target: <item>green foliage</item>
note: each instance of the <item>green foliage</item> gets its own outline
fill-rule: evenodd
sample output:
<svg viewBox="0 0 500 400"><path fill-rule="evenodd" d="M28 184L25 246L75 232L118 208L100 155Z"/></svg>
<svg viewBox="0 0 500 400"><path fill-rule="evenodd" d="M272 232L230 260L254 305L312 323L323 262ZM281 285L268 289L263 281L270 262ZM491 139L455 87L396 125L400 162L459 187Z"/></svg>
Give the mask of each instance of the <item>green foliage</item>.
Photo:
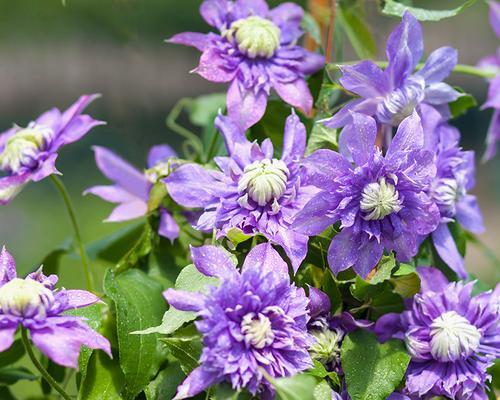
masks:
<svg viewBox="0 0 500 400"><path fill-rule="evenodd" d="M184 374L178 362L171 362L165 369L161 370L157 376L151 381L144 391L147 400L155 400L172 399L175 395L178 386L184 378Z"/></svg>
<svg viewBox="0 0 500 400"><path fill-rule="evenodd" d="M32 374L27 368L23 367L10 367L6 368L0 368L0 385L11 385L16 383L21 380L26 380L33 381L38 379L38 376Z"/></svg>
<svg viewBox="0 0 500 400"><path fill-rule="evenodd" d="M110 359L104 352L94 352L90 358L88 366L88 373L81 383L78 398L80 400L124 400L121 394L125 380L117 359Z"/></svg>
<svg viewBox="0 0 500 400"><path fill-rule="evenodd" d="M408 6L402 4L393 0L384 0L384 6L382 12L387 15L401 17L407 9L420 21L439 21L443 19L453 17L459 14L472 5L478 0L467 0L460 6L456 8L448 10L432 10Z"/></svg>
<svg viewBox="0 0 500 400"><path fill-rule="evenodd" d="M341 350L342 365L345 375L348 393L353 400L382 400L387 398L396 388L403 378L410 359L405 350L404 344L397 340L390 340L383 344L379 344L374 334L363 330L358 330L351 333L344 339Z"/></svg>
<svg viewBox="0 0 500 400"><path fill-rule="evenodd" d="M358 57L362 59L371 58L375 58L377 51L376 42L366 22L362 2L357 2L352 5L347 5L341 2L337 8L338 21L345 32Z"/></svg>
<svg viewBox="0 0 500 400"><path fill-rule="evenodd" d="M0 353L0 368L4 368L13 364L18 361L23 357L25 353L25 349L21 339L16 339L10 348Z"/></svg>
<svg viewBox="0 0 500 400"><path fill-rule="evenodd" d="M303 374L298 374L291 377L273 379L267 375L266 377L275 389L279 399L284 400L314 400L314 389L316 385L316 381L312 376Z"/></svg>
<svg viewBox="0 0 500 400"><path fill-rule="evenodd" d="M322 45L321 40L321 33L320 28L317 22L314 18L310 13L306 12L302 20L301 24L301 28L312 38L316 45L320 46Z"/></svg>
<svg viewBox="0 0 500 400"><path fill-rule="evenodd" d="M331 400L332 396L331 391L332 393L332 390L327 381L323 380L324 381L321 381L316 385L314 389L313 396L314 400Z"/></svg>
<svg viewBox="0 0 500 400"><path fill-rule="evenodd" d="M463 90L457 87L454 88L463 94L458 99L453 102L449 104L450 111L453 117L455 118L462 115L466 113L469 109L477 106L477 102L475 98L470 94L463 92Z"/></svg>
<svg viewBox="0 0 500 400"><path fill-rule="evenodd" d="M202 347L201 338L192 324L191 326L179 331L174 336L163 338L160 340L166 345L172 356L179 361L182 371L187 375L195 368L198 366L198 360L201 355Z"/></svg>

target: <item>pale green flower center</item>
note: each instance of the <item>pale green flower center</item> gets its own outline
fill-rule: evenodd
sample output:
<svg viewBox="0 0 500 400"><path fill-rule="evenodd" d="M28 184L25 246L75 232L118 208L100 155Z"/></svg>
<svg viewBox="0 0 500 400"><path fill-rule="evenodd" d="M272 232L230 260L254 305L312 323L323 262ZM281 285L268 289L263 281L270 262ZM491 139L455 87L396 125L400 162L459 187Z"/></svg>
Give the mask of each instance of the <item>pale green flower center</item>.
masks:
<svg viewBox="0 0 500 400"><path fill-rule="evenodd" d="M10 313L16 315L23 316L42 313L45 314L46 308L52 304L54 300L53 293L41 283L32 279L22 279L16 278L3 285L0 289L0 307L3 313Z"/></svg>
<svg viewBox="0 0 500 400"><path fill-rule="evenodd" d="M169 161L161 161L156 164L152 167L146 170L145 174L149 182L153 183L153 184L157 182L161 179L166 177L170 174L171 170L171 162Z"/></svg>
<svg viewBox="0 0 500 400"><path fill-rule="evenodd" d="M468 356L478 349L480 344L481 334L478 329L465 318L454 311L450 311L444 313L433 321L430 326L431 330L430 334L431 336L431 354L436 360L443 361L454 361Z"/></svg>
<svg viewBox="0 0 500 400"><path fill-rule="evenodd" d="M315 340L315 343L308 349L312 359L320 362L325 365L332 364L336 364L340 359L340 353L341 343L343 336L342 332L335 330L331 330L325 327L324 329L311 331L311 333Z"/></svg>
<svg viewBox="0 0 500 400"><path fill-rule="evenodd" d="M281 33L279 28L271 21L257 16L251 16L247 18L238 20L232 23L229 29L224 32L223 36L227 38L231 42L235 40L238 45L239 50L252 58L262 57L267 58L271 57L279 47L280 43L280 37Z"/></svg>
<svg viewBox="0 0 500 400"><path fill-rule="evenodd" d="M262 314L255 315L254 313L249 313L243 317L241 325L241 331L245 338L245 342L258 349L261 349L271 344L274 339L274 331L273 333L271 322L268 317Z"/></svg>
<svg viewBox="0 0 500 400"><path fill-rule="evenodd" d="M238 190L241 193L246 192L251 199L258 203L259 206L264 206L272 201L280 198L285 193L289 171L286 165L283 161L275 159L263 159L265 160L255 162L245 167L243 176L239 179Z"/></svg>
<svg viewBox="0 0 500 400"><path fill-rule="evenodd" d="M392 184L386 182L385 178L383 176L378 182L374 182L366 185L363 190L360 205L361 210L368 214L364 216L364 220L379 220L384 218L392 213L396 213L400 211L402 207L398 192Z"/></svg>
<svg viewBox="0 0 500 400"><path fill-rule="evenodd" d="M39 151L45 148L47 143L53 136L53 132L50 128L32 123L27 128L21 129L8 139L4 148L0 155L0 169L8 170L14 173L18 172L22 166L30 166Z"/></svg>

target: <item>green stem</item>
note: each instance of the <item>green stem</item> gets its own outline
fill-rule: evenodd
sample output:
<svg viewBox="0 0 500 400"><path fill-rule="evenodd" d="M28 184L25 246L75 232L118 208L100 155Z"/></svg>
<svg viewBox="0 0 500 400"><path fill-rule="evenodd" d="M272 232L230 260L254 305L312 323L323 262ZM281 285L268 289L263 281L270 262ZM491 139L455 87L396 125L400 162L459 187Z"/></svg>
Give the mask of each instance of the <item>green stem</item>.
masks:
<svg viewBox="0 0 500 400"><path fill-rule="evenodd" d="M212 154L214 151L217 140L219 135L218 135L217 131L214 131L208 148L205 160L205 163L207 163L213 158Z"/></svg>
<svg viewBox="0 0 500 400"><path fill-rule="evenodd" d="M34 353L30 342L28 336L26 328L22 327L21 333L22 337L22 341L29 357L34 365L38 370L47 383L56 391L66 400L72 400L71 398L59 384L55 380L49 373L41 364L37 358Z"/></svg>
<svg viewBox="0 0 500 400"><path fill-rule="evenodd" d="M190 145L197 154L202 154L203 150L202 144L199 138L196 134L185 128L177 123L178 118L185 107L189 106L192 100L188 98L185 98L178 101L169 114L166 119L166 126L173 131L187 140L186 144ZM190 159L191 154L185 148L186 156Z"/></svg>
<svg viewBox="0 0 500 400"><path fill-rule="evenodd" d="M460 73L479 77L488 79L489 78L495 78L496 72L490 69L484 69L468 65L462 64L457 64L452 71L455 73ZM388 62L384 61L374 61L375 64L382 68L386 68L388 66ZM416 70L421 70L425 65L421 63L416 65ZM350 65L355 64L358 62L347 62L338 65ZM334 65L330 64L329 68L333 67L337 67Z"/></svg>
<svg viewBox="0 0 500 400"><path fill-rule="evenodd" d="M88 259L82 239L78 223L76 217L73 205L70 198L69 194L65 186L61 180L55 175L50 175L52 181L56 187L59 191L62 197L68 212L74 231L75 240L76 240L80 255L84 271L86 282L87 288L89 291L93 291L93 280Z"/></svg>

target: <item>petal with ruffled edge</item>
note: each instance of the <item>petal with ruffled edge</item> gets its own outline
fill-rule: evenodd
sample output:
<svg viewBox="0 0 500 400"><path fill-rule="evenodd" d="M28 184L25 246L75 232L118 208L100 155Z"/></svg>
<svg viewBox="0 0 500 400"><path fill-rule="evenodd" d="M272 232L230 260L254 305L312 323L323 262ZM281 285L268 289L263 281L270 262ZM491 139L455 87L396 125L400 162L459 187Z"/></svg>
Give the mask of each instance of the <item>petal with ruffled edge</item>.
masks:
<svg viewBox="0 0 500 400"><path fill-rule="evenodd" d="M341 70L343 74L340 80L340 82L344 88L364 98L369 98L383 95L385 93L389 90L387 79L383 71L374 62L367 60L351 66L342 66Z"/></svg>
<svg viewBox="0 0 500 400"><path fill-rule="evenodd" d="M386 156L387 159L396 158L400 158L402 154L400 153L406 153L423 148L424 140L423 130L420 118L415 110L413 113L402 121L397 130L396 134L387 151Z"/></svg>
<svg viewBox="0 0 500 400"><path fill-rule="evenodd" d="M23 188L26 183L30 180L32 174L26 173L27 174L7 176L0 178L0 205L5 205L9 203Z"/></svg>
<svg viewBox="0 0 500 400"><path fill-rule="evenodd" d="M159 211L160 216L160 220L158 230L159 235L168 238L172 243L177 237L178 239L180 229L179 226L173 217L168 211L161 207Z"/></svg>
<svg viewBox="0 0 500 400"><path fill-rule="evenodd" d="M317 317L317 316L329 313L331 308L331 303L329 298L327 294L320 290L312 286L309 286L309 309L310 315L312 319Z"/></svg>
<svg viewBox="0 0 500 400"><path fill-rule="evenodd" d="M195 72L207 80L212 82L223 83L232 81L236 73L236 69L228 69L227 61L221 56L216 48L212 47L208 47L201 55L199 66L192 71Z"/></svg>
<svg viewBox="0 0 500 400"><path fill-rule="evenodd" d="M284 279L288 281L289 279L288 266L278 253L270 243L263 243L256 246L252 249L250 251L246 257L242 267L242 272L249 269L256 269L264 271L264 273L275 273Z"/></svg>
<svg viewBox="0 0 500 400"><path fill-rule="evenodd" d="M259 121L264 115L267 105L268 96L264 91L260 91L256 94L251 90L244 89L242 85L236 78L231 84L227 94L227 107L229 117L244 131Z"/></svg>
<svg viewBox="0 0 500 400"><path fill-rule="evenodd" d="M352 113L352 124L345 127L342 131L339 143L342 142L341 151L345 156L349 155L358 166L362 166L370 160L375 150L375 142L377 134L377 124L373 118L359 113Z"/></svg>
<svg viewBox="0 0 500 400"><path fill-rule="evenodd" d="M165 144L160 145L156 145L151 148L148 154L147 164L149 169L150 168L154 167L157 163L162 162L166 162L170 158L177 157L176 152L169 145Z"/></svg>
<svg viewBox="0 0 500 400"><path fill-rule="evenodd" d="M437 252L443 261L457 274L460 279L465 279L468 277L464 267L464 261L458 250L454 240L446 224L440 224L436 230L432 234L433 242Z"/></svg>
<svg viewBox="0 0 500 400"><path fill-rule="evenodd" d="M302 7L293 3L287 2L279 5L270 11L269 15L272 21L279 27L281 32L280 39L281 44L288 44L298 39L302 33L301 24L304 14Z"/></svg>
<svg viewBox="0 0 500 400"><path fill-rule="evenodd" d="M283 141L282 160L286 163L300 160L304 155L306 144L306 130L304 125L293 110L291 115L287 117L285 125Z"/></svg>
<svg viewBox="0 0 500 400"><path fill-rule="evenodd" d="M479 234L485 231L484 223L480 209L475 196L471 195L465 195L456 205L456 218L459 223L467 230L474 233Z"/></svg>
<svg viewBox="0 0 500 400"><path fill-rule="evenodd" d="M201 33L195 32L184 32L175 35L165 41L168 43L178 44L195 47L197 49L203 52L207 47L209 43L209 35Z"/></svg>
<svg viewBox="0 0 500 400"><path fill-rule="evenodd" d="M441 271L433 267L417 266L417 272L420 278L421 283L420 286L420 293L433 292L439 293L443 291L443 289L447 287L449 283L448 279L445 276Z"/></svg>
<svg viewBox="0 0 500 400"><path fill-rule="evenodd" d="M201 366L194 369L177 389L177 393L173 400L179 400L189 398L191 398L200 393L209 387L223 379L216 373L208 370L202 366Z"/></svg>
<svg viewBox="0 0 500 400"><path fill-rule="evenodd" d="M440 82L448 76L449 76L453 69L457 63L458 51L451 47L442 47L435 50L430 54L421 70L416 73L417 75L422 76L427 84Z"/></svg>
<svg viewBox="0 0 500 400"><path fill-rule="evenodd" d="M303 112L308 113L311 111L313 103L313 99L307 83L304 79L300 78L292 82L281 82L278 80L272 80L272 84L277 93L283 100L289 104L302 110Z"/></svg>
<svg viewBox="0 0 500 400"><path fill-rule="evenodd" d="M399 87L407 76L412 72L422 56L423 52L423 38L421 26L414 16L408 10L403 14L402 22L392 32L388 38L386 52L389 64L385 72L389 79L393 89Z"/></svg>
<svg viewBox="0 0 500 400"><path fill-rule="evenodd" d="M36 324L31 325L25 321L24 324L29 330L31 335L31 340L38 349L51 360L60 365L71 368L77 368L81 345L83 345L92 349L100 349L104 351L111 357L111 348L108 340L93 330L78 318L66 316L64 317L52 317L47 319L44 327L36 327Z"/></svg>
<svg viewBox="0 0 500 400"><path fill-rule="evenodd" d="M334 236L328 250L328 263L330 268L335 276L340 272L345 270L354 265L358 258L358 249L360 246L359 236L354 234L350 228L341 230L341 232Z"/></svg>
<svg viewBox="0 0 500 400"><path fill-rule="evenodd" d="M145 202L148 202L150 184L144 174L127 162L108 149L94 145L95 158L97 166L106 177L120 186L132 194Z"/></svg>
<svg viewBox="0 0 500 400"><path fill-rule="evenodd" d="M206 246L196 247L190 246L191 257L196 268L202 273L207 276L220 278L233 275L237 272L236 267L226 251L219 247L211 245L204 245Z"/></svg>
<svg viewBox="0 0 500 400"><path fill-rule="evenodd" d="M228 154L230 155L234 152L235 144L238 143L242 144L249 143L245 135L245 131L230 118L226 116L219 114L215 120L215 127L219 130L223 137Z"/></svg>
<svg viewBox="0 0 500 400"><path fill-rule="evenodd" d="M7 250L5 246L3 246L0 255L0 285L2 285L17 277L16 265L15 261L13 257Z"/></svg>
<svg viewBox="0 0 500 400"><path fill-rule="evenodd" d="M202 310L204 307L204 296L200 293L181 290L172 289L168 289L163 292L163 296L168 303L173 307L178 310L183 311L192 311L196 312Z"/></svg>

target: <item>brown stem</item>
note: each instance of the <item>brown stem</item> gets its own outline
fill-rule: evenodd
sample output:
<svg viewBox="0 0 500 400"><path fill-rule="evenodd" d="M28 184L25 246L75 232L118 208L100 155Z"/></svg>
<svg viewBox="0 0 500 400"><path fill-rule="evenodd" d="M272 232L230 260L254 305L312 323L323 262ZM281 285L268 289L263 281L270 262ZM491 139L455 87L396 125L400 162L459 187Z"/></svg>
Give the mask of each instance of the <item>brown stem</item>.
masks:
<svg viewBox="0 0 500 400"><path fill-rule="evenodd" d="M332 58L334 39L334 34L336 14L336 0L330 0L330 14L328 28L325 55L326 61L327 63L331 62Z"/></svg>

